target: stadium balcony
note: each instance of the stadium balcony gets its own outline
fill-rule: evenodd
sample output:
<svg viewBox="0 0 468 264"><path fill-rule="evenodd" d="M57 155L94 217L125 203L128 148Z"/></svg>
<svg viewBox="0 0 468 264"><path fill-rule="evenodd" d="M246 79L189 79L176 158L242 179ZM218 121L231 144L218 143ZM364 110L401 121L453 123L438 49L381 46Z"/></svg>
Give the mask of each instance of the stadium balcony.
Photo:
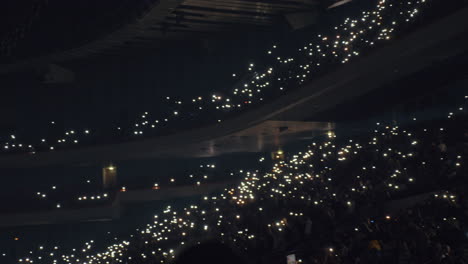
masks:
<svg viewBox="0 0 468 264"><path fill-rule="evenodd" d="M83 222L104 221L114 221L120 218L128 208L139 204L158 201L168 201L210 194L215 193L232 186L238 182L230 180L219 183L209 183L175 186L163 186L158 188L136 189L132 190L127 187L118 191L108 191L105 193L90 192L86 195L79 196L78 194L71 197L71 193L63 194L55 194L55 197L33 198L28 200L20 201L21 198L16 195L9 195L16 200L14 208L2 206L2 210L0 224L0 228L49 225L60 224L68 222L74 222L78 224ZM81 189L79 194L87 193Z"/></svg>
<svg viewBox="0 0 468 264"><path fill-rule="evenodd" d="M359 59L346 63L347 57L342 61L335 61L324 67L340 66L310 79L306 78L284 83L285 87L290 86L287 92L271 90L248 99L243 95L243 91L235 87L233 97L225 99L220 96L204 97L202 107L208 109L199 111L197 118L180 117L177 110L157 120L144 119L135 123L136 128L119 126L116 135L105 135L105 140L93 139L88 130L80 131L67 131L59 138L43 139L37 147L20 142L16 135L11 135L10 142L6 142L3 150L12 154L0 156L0 167L28 167L59 163L101 162L165 156L186 157L207 157L241 151L258 151L258 145L267 150L278 148L277 138L285 142L307 131L315 131L319 134L334 129L331 119L317 124L308 120L319 120L321 115L336 106L376 90L395 89L389 85L426 70L437 71L446 64L466 54L467 41L465 24L468 8L463 8L430 23L424 23L416 30L405 26L403 31L408 33L388 43L383 38L381 47L367 52ZM180 115L195 112L198 108L202 109L196 98L186 107ZM154 128L170 118L174 121L159 130ZM239 109L224 111L225 106L236 106L236 103L243 103ZM79 145L89 137L90 144L74 149L74 145ZM295 72L287 71L278 75L281 79L282 74L294 76ZM140 136L144 129L149 136ZM29 154L15 154L15 152L29 152ZM329 41L323 37L320 41L324 42ZM64 147L60 149L61 144L71 147ZM264 84L255 84L258 88ZM299 66L298 70L306 70ZM67 137L71 138L64 144ZM261 79L257 76L252 79ZM429 12L431 19L433 14Z"/></svg>

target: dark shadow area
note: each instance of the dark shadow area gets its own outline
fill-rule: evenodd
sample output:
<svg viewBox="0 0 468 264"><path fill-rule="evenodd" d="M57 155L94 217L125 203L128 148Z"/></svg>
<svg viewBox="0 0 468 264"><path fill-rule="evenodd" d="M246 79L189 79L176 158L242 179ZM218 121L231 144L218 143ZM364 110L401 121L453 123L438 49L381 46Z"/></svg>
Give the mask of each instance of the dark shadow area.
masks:
<svg viewBox="0 0 468 264"><path fill-rule="evenodd" d="M241 264L246 262L244 261L227 246L219 242L213 241L209 241L192 247L182 252L178 258L175 262L175 264L193 264L197 263L212 264L210 263L216 264L220 263L229 264Z"/></svg>

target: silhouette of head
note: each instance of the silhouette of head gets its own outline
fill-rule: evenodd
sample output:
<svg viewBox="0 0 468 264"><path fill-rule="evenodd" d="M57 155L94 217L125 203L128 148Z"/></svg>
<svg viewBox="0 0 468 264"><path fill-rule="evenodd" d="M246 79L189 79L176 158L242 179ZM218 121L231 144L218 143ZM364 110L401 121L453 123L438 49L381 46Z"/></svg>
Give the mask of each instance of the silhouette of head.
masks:
<svg viewBox="0 0 468 264"><path fill-rule="evenodd" d="M226 264L240 264L244 263L242 259L238 256L227 246L218 242L207 242L194 246L182 252L178 257L175 262L175 264L195 264L199 263L208 264L217 264L221 263Z"/></svg>

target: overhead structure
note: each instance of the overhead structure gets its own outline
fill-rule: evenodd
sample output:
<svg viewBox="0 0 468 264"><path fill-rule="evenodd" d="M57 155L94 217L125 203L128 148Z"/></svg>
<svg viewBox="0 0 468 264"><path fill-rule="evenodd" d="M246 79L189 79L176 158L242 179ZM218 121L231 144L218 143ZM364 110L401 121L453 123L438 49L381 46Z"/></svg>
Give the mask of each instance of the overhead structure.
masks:
<svg viewBox="0 0 468 264"><path fill-rule="evenodd" d="M313 136L313 131L317 134L324 133L334 129L334 124L326 122L309 122L328 110L378 89L393 89L387 85L436 65L444 66L447 61L467 54L468 40L468 8L463 8L455 13L406 36L352 64L348 64L305 85L292 92L266 104L218 124L160 137L111 145L103 145L73 150L38 153L34 155L20 154L0 156L0 168L21 168L47 166L53 164L65 164L69 163L82 164L101 162L164 157L212 157L227 153L272 151L276 150L285 143Z"/></svg>
<svg viewBox="0 0 468 264"><path fill-rule="evenodd" d="M202 37L219 32L258 30L269 28L287 23L287 16L299 13L317 13L322 6L322 2L330 2L326 0L221 0L214 1L204 0L162 0L156 3L142 18L102 37L76 47L65 49L59 52L21 60L5 64L0 64L0 74L12 72L27 68L36 68L53 63L57 63L87 57L91 55L114 55L124 49L147 47L156 47L164 40L184 39L196 37Z"/></svg>

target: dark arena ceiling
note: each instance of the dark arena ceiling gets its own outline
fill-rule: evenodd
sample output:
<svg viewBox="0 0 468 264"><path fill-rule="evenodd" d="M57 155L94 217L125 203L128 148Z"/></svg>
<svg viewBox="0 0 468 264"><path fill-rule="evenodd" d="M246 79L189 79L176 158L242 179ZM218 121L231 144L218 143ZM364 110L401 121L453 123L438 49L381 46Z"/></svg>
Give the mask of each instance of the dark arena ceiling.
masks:
<svg viewBox="0 0 468 264"><path fill-rule="evenodd" d="M221 0L214 1L204 0L162 0L128 1L124 0L112 1L103 0L98 3L88 0L63 3L63 1L51 0L28 1L21 3L9 0L5 5L5 9L0 13L3 24L0 28L0 75L30 67L37 67L48 63L61 62L86 57L90 55L114 55L124 49L138 49L144 47L154 48L164 40L183 40L193 38L203 38L217 33L256 31L270 29L277 27L288 27L296 29L315 23L319 13L329 7L339 6L350 1L318 0Z"/></svg>

